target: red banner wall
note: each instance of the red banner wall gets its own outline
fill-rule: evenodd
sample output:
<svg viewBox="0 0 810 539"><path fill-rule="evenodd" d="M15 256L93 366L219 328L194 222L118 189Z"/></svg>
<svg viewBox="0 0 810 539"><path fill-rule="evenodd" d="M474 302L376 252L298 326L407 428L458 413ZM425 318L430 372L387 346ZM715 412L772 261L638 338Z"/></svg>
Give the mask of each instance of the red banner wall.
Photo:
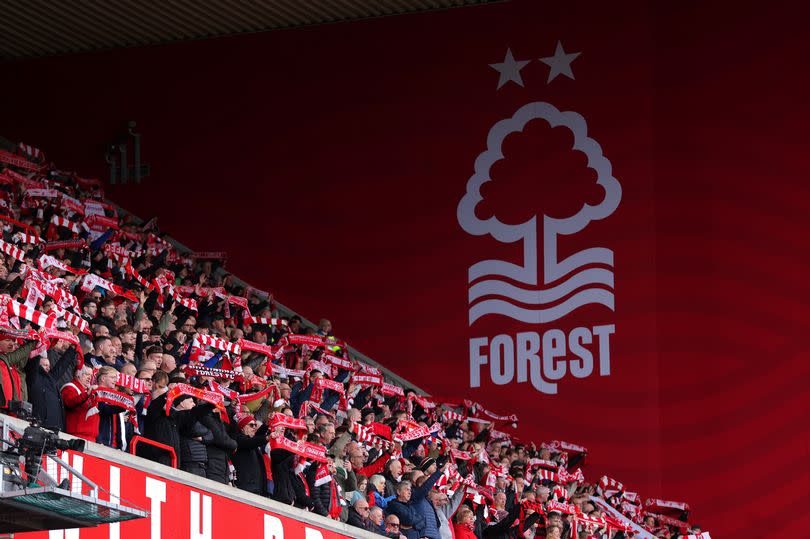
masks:
<svg viewBox="0 0 810 539"><path fill-rule="evenodd" d="M645 495L691 502L698 523L720 535L801 537L810 523L796 505L809 500L807 353L808 310L808 165L804 17L785 8L588 3L562 6L517 2L406 17L6 65L4 135L40 146L60 165L103 176L102 145L130 119L137 119L153 174L141 185L110 188L111 197L144 217L158 214L162 228L197 250L229 250L229 269L311 318L328 317L351 344L436 395L473 398L498 411L520 413L520 437L577 441L590 449L589 479L606 473Z"/></svg>

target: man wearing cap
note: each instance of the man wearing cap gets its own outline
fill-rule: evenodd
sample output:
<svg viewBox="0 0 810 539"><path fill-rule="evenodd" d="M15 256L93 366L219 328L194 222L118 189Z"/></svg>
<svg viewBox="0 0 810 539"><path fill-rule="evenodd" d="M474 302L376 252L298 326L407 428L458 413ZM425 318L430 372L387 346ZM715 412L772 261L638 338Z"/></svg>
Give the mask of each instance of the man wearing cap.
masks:
<svg viewBox="0 0 810 539"><path fill-rule="evenodd" d="M218 313L213 316L211 324L211 333L219 337L224 338L226 333L225 326L225 319L223 314Z"/></svg>
<svg viewBox="0 0 810 539"><path fill-rule="evenodd" d="M263 496L267 496L267 486L265 462L262 456L262 450L267 444L268 425L263 423L260 427L255 417L251 414L238 414L233 417L239 430L233 437L237 445L237 449L230 458L236 470L236 477L235 486L246 491Z"/></svg>

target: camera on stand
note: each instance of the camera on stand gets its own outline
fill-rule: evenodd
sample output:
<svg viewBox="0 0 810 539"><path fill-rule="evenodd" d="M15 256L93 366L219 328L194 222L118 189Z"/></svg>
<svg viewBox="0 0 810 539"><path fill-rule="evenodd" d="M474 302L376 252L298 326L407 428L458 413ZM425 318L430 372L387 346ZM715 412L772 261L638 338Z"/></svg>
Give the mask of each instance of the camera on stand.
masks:
<svg viewBox="0 0 810 539"><path fill-rule="evenodd" d="M61 439L58 435L58 430L45 428L39 425L37 418L31 416L31 404L23 401L10 401L8 411L30 423L16 440L10 439L3 440L3 449L0 453L0 464L2 471L3 491L13 488L22 488L36 481L40 473L45 455L55 455L58 451L71 450L79 452L83 452L85 448L85 439ZM21 472L21 466L25 472L25 477ZM20 463L21 457L25 463Z"/></svg>
<svg viewBox="0 0 810 539"><path fill-rule="evenodd" d="M30 408L24 403L16 402L12 406L16 419L0 413L0 514L0 535L4 533L89 527L147 517L149 512L136 507L128 507L113 501L110 493L103 495L111 501L99 498L99 493L103 488L70 464L71 458L58 452L67 450L85 452L85 440L60 438L58 430L43 427L30 414Z"/></svg>

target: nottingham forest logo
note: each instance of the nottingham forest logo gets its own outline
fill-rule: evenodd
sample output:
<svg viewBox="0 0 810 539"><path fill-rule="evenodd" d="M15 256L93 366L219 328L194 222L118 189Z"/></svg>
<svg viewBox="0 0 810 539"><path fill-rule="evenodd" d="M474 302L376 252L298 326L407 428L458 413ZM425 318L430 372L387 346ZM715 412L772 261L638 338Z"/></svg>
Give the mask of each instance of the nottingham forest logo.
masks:
<svg viewBox="0 0 810 539"><path fill-rule="evenodd" d="M486 149L475 158L474 172L457 207L457 219L464 231L475 236L490 236L499 242L517 245L516 262L486 259L474 263L468 270L468 322L472 329L483 317L498 316L531 325L563 325L567 316L586 305L599 305L615 311L613 250L603 245L592 245L562 257L558 248L561 239L572 238L594 222L608 218L620 205L622 189L600 144L589 135L586 119L577 112L560 110L551 103L537 100L523 105L510 117L496 122L488 132ZM564 217L538 214L519 224L507 224L494 215L480 219L475 209L484 199L481 188L491 177L492 166L506 158L503 146L508 135L521 134L530 122L543 120L552 128L562 128L570 132L574 150L584 154L589 169L603 192L602 199L594 204L583 201L575 213ZM514 382L531 382L538 391L551 394L557 392L557 381L569 374L579 379L593 374L595 358L601 376L610 375L610 336L616 331L613 323L564 330L553 327L541 332L528 331L511 335L479 336L470 339L470 386L480 386L482 368L488 364L492 382L499 385ZM529 62L514 60L510 49L503 63L491 65L501 73L499 87L510 80L523 86L519 71ZM550 66L549 82L560 73L573 77L569 63L579 54L565 54L558 42L556 55L540 60ZM538 256L538 241L542 239L542 254ZM564 183L566 177L554 179Z"/></svg>

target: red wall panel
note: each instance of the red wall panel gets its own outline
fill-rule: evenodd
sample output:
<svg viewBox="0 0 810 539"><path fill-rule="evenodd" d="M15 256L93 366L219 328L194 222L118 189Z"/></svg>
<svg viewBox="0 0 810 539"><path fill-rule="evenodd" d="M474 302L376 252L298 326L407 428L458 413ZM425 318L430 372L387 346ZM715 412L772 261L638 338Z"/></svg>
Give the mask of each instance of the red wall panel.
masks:
<svg viewBox="0 0 810 539"><path fill-rule="evenodd" d="M142 216L159 215L161 227L194 249L230 251L229 269L311 318L328 317L351 344L433 393L451 397L470 396L497 411L520 413L520 437L570 440L590 447L588 478L608 473L644 495L689 501L700 524L724 534L802 536L807 518L779 510L777 502L806 500L809 479L807 406L808 253L807 119L808 76L801 67L807 42L800 15L786 7L654 6L647 3L552 5L536 2L511 2L485 7L223 39L10 64L2 89L5 135L43 147L58 164L88 174L104 175L103 145L128 119L136 119L144 136L144 157L155 172L141 185L110 188L111 197ZM597 246L612 251L613 264L581 267L608 270L613 285L591 287L613 292L614 308L590 303L551 322L529 323L493 314L468 323L468 268L484 259L522 262L523 245L465 233L457 218L457 207L494 125L534 101L580 114L622 188L617 210L556 242L560 258ZM536 120L504 140L504 159L492 167L476 216L498 215L505 223L519 224L536 215L537 253L548 253L543 216L565 217L585 202L597 204L602 194L582 152L571 151L573 131ZM481 386L470 388L470 340L536 334L610 325L610 374L602 377L596 337L586 347L594 356L594 373L577 379L570 369L585 366L569 346L550 367L567 365L556 394L539 393L528 381L493 384L489 363L480 368ZM561 74L549 81L549 66L538 59L553 56L558 40L568 53L581 53L570 65L574 79ZM497 89L499 73L488 65L502 62L508 47L521 62L521 85L511 81ZM536 285L504 280L536 294L547 281L541 267Z"/></svg>

